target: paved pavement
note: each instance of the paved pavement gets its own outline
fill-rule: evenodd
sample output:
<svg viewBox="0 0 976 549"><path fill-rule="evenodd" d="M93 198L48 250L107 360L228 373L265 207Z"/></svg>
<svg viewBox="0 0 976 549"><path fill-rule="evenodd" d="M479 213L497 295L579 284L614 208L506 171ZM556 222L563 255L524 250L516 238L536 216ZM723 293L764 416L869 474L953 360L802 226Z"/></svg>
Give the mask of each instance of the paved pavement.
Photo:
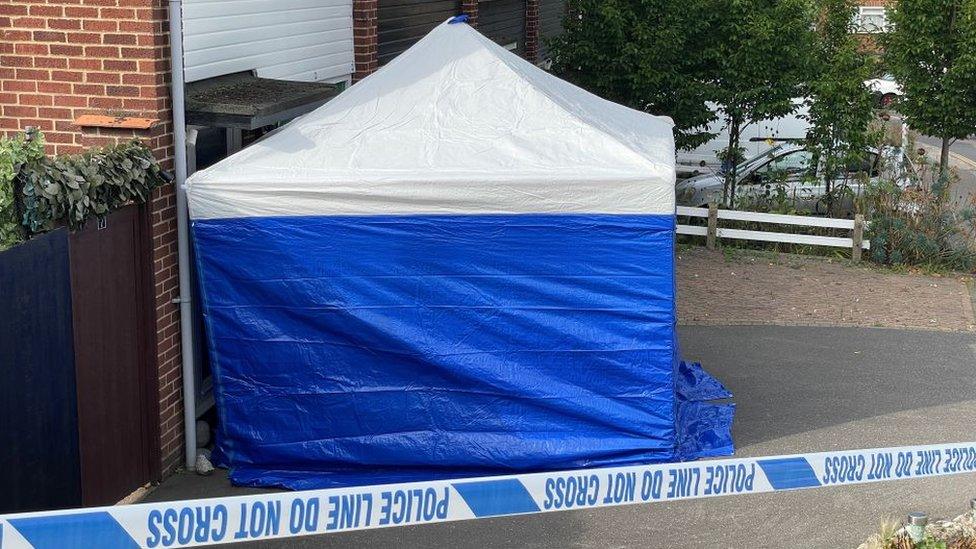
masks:
<svg viewBox="0 0 976 549"><path fill-rule="evenodd" d="M897 273L867 261L854 265L847 260L804 255L729 249L714 251L699 247L679 248L676 264L678 288L678 321L687 325L763 325L849 326L968 331L976 329L973 300L968 287L974 279L968 275L943 276L919 273Z"/></svg>
<svg viewBox="0 0 976 549"><path fill-rule="evenodd" d="M887 329L761 326L709 327L682 327L681 332L685 358L699 360L734 392L738 409L734 430L739 456L745 456L976 440L976 337L972 334ZM514 548L621 547L666 548L767 547L814 548L854 547L866 538L885 516L901 517L911 510L925 510L933 516L954 516L963 511L969 498L976 497L976 473L956 476L814 490L740 496L600 510L580 511L350 533L282 541L242 544L238 547L391 547ZM206 479L187 474L171 478L147 498L154 502L254 492L230 487L222 474Z"/></svg>

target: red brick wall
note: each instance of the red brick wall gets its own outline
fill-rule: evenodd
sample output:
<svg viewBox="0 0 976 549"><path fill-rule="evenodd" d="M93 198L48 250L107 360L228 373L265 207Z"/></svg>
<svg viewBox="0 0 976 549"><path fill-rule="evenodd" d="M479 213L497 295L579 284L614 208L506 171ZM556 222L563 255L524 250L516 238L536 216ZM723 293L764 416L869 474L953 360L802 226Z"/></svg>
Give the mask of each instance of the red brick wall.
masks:
<svg viewBox="0 0 976 549"><path fill-rule="evenodd" d="M44 131L50 153L75 153L85 148L137 137L142 138L166 167L172 166L173 146L169 97L168 20L165 0L0 0L0 134L10 134L32 125ZM154 279L156 294L156 353L159 378L161 467L164 475L182 462L182 411L178 308L171 302L178 294L175 206L174 188L169 186L155 192L150 205L153 245ZM73 121L83 114L144 117L160 120L152 129L141 131L78 127Z"/></svg>
<svg viewBox="0 0 976 549"><path fill-rule="evenodd" d="M353 0L353 22L355 71L352 78L353 82L357 82L376 71L378 67L378 48L377 26L378 22L377 9L378 0Z"/></svg>
<svg viewBox="0 0 976 549"><path fill-rule="evenodd" d="M461 12L469 16L468 24L476 28L478 24L478 0L461 0Z"/></svg>
<svg viewBox="0 0 976 549"><path fill-rule="evenodd" d="M525 18L525 50L524 57L529 61L537 64L539 53L540 28L539 9L539 0L525 0L525 7L526 11Z"/></svg>
<svg viewBox="0 0 976 549"><path fill-rule="evenodd" d="M171 185L154 193L152 207L153 266L156 301L156 351L159 386L159 407L161 472L165 476L183 463L183 415L180 318L179 307L173 301L179 297L178 262L175 197L175 188Z"/></svg>
<svg viewBox="0 0 976 549"><path fill-rule="evenodd" d="M120 135L114 131L83 130L72 123L81 114L126 114L161 119L168 109L165 10L161 0L83 0L46 2L42 0L3 0L0 6L0 77L2 84L0 129L8 133L32 124L44 131L54 153L77 152L88 146L115 141ZM164 142L153 142L163 157L169 157L171 152ZM155 139L168 131L162 127L149 136Z"/></svg>

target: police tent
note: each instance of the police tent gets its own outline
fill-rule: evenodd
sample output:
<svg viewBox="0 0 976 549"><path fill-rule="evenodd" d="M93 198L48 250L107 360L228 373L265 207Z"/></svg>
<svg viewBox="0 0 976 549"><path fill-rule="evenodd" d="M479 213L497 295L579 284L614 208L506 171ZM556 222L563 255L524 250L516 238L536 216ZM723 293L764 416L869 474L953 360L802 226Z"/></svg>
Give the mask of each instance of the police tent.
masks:
<svg viewBox="0 0 976 549"><path fill-rule="evenodd" d="M457 19L440 25L401 56L317 110L290 123L271 136L192 176L186 183L219 420L216 453L236 484L300 489L685 460L731 453L732 404L708 402L732 396L697 365L682 362L676 334L674 148L671 121L611 103L557 78L500 47Z"/></svg>

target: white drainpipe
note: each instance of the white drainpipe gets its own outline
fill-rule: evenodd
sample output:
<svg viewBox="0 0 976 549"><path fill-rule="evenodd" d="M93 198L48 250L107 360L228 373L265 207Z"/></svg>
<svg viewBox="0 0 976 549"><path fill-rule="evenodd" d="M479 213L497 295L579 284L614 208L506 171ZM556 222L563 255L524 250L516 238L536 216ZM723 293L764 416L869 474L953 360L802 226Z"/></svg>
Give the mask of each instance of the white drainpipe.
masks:
<svg viewBox="0 0 976 549"><path fill-rule="evenodd" d="M194 470L196 455L196 400L194 353L194 336L192 328L192 282L190 274L189 229L186 194L184 186L187 175L186 136L184 89L182 16L181 0L169 0L169 30L171 61L171 97L173 124L178 245L181 341L185 441L185 464L188 470Z"/></svg>

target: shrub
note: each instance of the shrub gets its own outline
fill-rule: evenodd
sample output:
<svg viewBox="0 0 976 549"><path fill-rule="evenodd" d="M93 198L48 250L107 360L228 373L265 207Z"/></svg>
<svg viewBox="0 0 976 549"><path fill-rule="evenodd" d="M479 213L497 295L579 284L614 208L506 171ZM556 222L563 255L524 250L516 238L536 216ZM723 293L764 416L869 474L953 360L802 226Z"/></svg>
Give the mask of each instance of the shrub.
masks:
<svg viewBox="0 0 976 549"><path fill-rule="evenodd" d="M43 136L38 133L29 137L22 135L0 142L0 249L14 244L33 234L48 231L63 223L73 230L80 228L92 217L101 217L130 203L142 203L148 200L153 189L165 183L166 178L149 149L137 141L96 149L77 155L45 156L43 152Z"/></svg>
<svg viewBox="0 0 976 549"><path fill-rule="evenodd" d="M871 244L871 259L881 264L923 266L941 269L971 271L976 267L976 251L971 244L976 233L976 223L972 199L965 202L953 202L951 190L955 175L939 176L925 164L909 186L901 186L889 178L871 186L866 194L864 211L869 212L871 222L868 234Z"/></svg>
<svg viewBox="0 0 976 549"><path fill-rule="evenodd" d="M31 140L24 134L19 134L11 138L0 138L0 250L4 249L22 241L26 236L22 226L15 187L15 180L25 164L35 162L44 156L44 146L43 137L39 136Z"/></svg>

